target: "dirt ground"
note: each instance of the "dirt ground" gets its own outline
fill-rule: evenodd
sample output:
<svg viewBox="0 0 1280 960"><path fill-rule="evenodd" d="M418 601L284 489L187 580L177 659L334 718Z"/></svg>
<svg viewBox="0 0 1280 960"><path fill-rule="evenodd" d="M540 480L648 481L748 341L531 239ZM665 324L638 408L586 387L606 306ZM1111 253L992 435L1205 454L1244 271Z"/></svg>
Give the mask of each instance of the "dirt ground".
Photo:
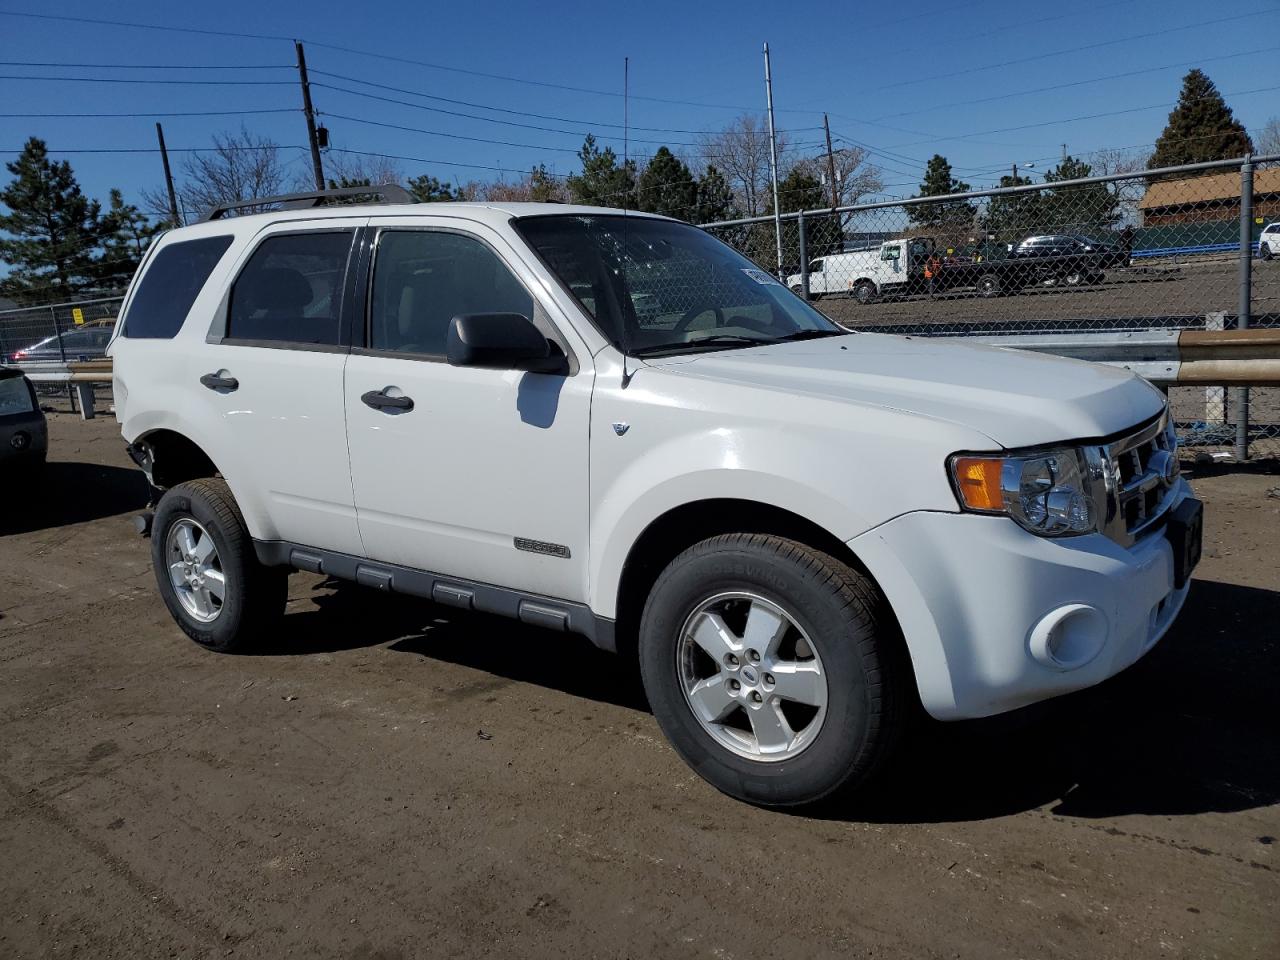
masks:
<svg viewBox="0 0 1280 960"><path fill-rule="evenodd" d="M126 460L114 421L53 416L50 471L38 491L4 490L0 539L0 957L300 957L405 958L422 956L1032 958L1273 958L1280 955L1280 569L1280 500L1265 495L1280 479L1264 469L1221 471L1193 479L1207 506L1207 551L1181 622L1144 662L1107 684L1028 715L950 726L920 720L903 761L859 803L818 818L761 811L722 797L695 777L666 745L623 663L576 639L297 575L283 629L258 656L220 656L197 649L174 626L156 594L146 542L133 534L127 518L144 504L143 480Z"/></svg>

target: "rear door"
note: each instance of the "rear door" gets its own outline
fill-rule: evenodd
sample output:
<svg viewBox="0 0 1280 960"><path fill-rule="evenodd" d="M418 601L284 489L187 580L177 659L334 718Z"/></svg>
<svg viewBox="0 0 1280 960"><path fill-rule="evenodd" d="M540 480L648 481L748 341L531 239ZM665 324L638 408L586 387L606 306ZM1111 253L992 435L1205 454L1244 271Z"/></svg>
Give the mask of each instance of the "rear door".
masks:
<svg viewBox="0 0 1280 960"><path fill-rule="evenodd" d="M346 410L353 481L361 534L370 559L567 600L584 601L588 521L588 431L593 370L585 350L574 350L547 312L557 307L534 293L543 284L535 270L499 233L477 223L450 217L402 219L373 219L374 251L363 326L366 347L353 350L346 374ZM571 372L565 376L448 365L445 358L446 332L453 315L512 311L529 317L571 357ZM380 406L379 395L409 398L412 408Z"/></svg>
<svg viewBox="0 0 1280 960"><path fill-rule="evenodd" d="M349 347L347 323L353 287L359 222L348 219L281 222L260 233L237 266L222 314L187 372L205 415L221 418L237 451L225 471L230 485L248 484L263 502L271 529L262 532L265 537L359 555L361 549L346 446L343 378Z"/></svg>

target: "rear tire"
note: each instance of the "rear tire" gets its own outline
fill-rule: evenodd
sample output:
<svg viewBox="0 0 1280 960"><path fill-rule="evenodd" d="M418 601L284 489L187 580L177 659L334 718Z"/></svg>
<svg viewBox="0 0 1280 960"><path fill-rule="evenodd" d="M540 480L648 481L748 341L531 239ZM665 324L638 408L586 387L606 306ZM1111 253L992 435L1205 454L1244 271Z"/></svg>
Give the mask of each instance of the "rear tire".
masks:
<svg viewBox="0 0 1280 960"><path fill-rule="evenodd" d="M900 735L907 698L907 669L896 627L883 599L865 577L834 557L795 541L758 534L729 534L708 539L684 551L660 575L644 607L639 636L641 671L647 697L661 728L681 757L703 778L726 794L756 804L780 807L807 805L845 793L866 782L890 755Z"/></svg>
<svg viewBox="0 0 1280 960"><path fill-rule="evenodd" d="M1268 261L1272 259L1274 255L1269 244L1265 243L1260 244L1259 253L1261 260Z"/></svg>
<svg viewBox="0 0 1280 960"><path fill-rule="evenodd" d="M980 296L987 298L999 296L1002 293L1003 285L999 275L992 273L982 275L978 280L977 285L977 290Z"/></svg>
<svg viewBox="0 0 1280 960"><path fill-rule="evenodd" d="M856 283L852 291L852 298L860 304L866 305L874 302L877 298L877 290L873 282L867 281L861 281Z"/></svg>
<svg viewBox="0 0 1280 960"><path fill-rule="evenodd" d="M222 479L204 478L179 484L165 492L158 505L152 527L152 558L159 590L167 608L181 629L200 646L219 652L237 651L274 625L283 612L287 598L288 568L267 568L258 562L242 515L228 487Z"/></svg>

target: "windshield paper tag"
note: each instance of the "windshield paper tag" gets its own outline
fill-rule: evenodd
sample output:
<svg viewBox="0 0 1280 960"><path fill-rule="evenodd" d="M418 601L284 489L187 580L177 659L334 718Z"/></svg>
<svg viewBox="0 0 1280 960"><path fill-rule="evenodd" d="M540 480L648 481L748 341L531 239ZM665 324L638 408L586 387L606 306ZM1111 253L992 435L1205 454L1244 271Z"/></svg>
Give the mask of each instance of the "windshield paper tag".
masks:
<svg viewBox="0 0 1280 960"><path fill-rule="evenodd" d="M751 268L742 268L742 272L759 284L766 285L781 285L779 281L766 272L762 270Z"/></svg>

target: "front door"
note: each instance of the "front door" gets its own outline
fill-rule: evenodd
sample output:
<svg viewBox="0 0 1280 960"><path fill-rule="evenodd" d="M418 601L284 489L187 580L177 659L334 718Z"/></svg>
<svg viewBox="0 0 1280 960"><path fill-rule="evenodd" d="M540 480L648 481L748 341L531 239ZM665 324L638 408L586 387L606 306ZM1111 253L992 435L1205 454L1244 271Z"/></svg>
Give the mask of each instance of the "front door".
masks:
<svg viewBox="0 0 1280 960"><path fill-rule="evenodd" d="M531 269L497 233L471 222L440 217L436 225L407 227L394 218L373 221L376 234L365 321L365 349L354 349L346 370L346 408L353 483L360 529L367 555L373 559L561 599L585 600L588 532L588 429L593 371L585 351L569 349L572 371L565 376L448 365L445 359L446 334L452 317L467 313L516 312L534 320L547 336L567 347L539 299L529 293L538 283ZM391 407L378 397L406 398Z"/></svg>

